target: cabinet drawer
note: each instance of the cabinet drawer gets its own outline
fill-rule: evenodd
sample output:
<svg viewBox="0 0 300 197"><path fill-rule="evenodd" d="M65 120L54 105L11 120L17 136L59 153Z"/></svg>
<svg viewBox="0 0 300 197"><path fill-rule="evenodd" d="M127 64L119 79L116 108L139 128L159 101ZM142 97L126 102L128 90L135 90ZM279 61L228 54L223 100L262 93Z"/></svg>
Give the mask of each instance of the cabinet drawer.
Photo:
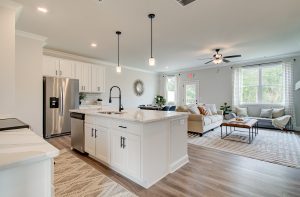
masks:
<svg viewBox="0 0 300 197"><path fill-rule="evenodd" d="M112 128L117 129L119 130L128 132L133 134L140 135L141 128L142 128L140 124L136 123L128 122L129 121L116 120L112 120L111 125Z"/></svg>
<svg viewBox="0 0 300 197"><path fill-rule="evenodd" d="M111 120L107 118L103 117L94 117L94 124L98 126L104 127L106 128L110 126L110 124Z"/></svg>
<svg viewBox="0 0 300 197"><path fill-rule="evenodd" d="M111 123L110 119L103 117L93 116L87 115L89 116L85 116L85 123L89 124L93 124L99 126L104 127L106 128L110 126L110 121Z"/></svg>
<svg viewBox="0 0 300 197"><path fill-rule="evenodd" d="M95 117L94 116L90 116L86 115L85 118L85 123L92 124L94 124L95 120Z"/></svg>

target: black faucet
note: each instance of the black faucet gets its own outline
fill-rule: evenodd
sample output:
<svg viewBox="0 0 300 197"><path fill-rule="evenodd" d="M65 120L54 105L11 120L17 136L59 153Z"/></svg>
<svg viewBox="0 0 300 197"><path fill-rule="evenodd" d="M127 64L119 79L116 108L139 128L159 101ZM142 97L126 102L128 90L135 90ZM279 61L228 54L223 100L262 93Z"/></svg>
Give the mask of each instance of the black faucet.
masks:
<svg viewBox="0 0 300 197"><path fill-rule="evenodd" d="M119 111L120 113L123 109L124 111L124 109L121 103L121 91L120 87L116 86L112 86L110 89L109 102L110 104L112 102L112 98L119 98ZM119 97L112 97L111 94L113 88L118 88L119 90Z"/></svg>

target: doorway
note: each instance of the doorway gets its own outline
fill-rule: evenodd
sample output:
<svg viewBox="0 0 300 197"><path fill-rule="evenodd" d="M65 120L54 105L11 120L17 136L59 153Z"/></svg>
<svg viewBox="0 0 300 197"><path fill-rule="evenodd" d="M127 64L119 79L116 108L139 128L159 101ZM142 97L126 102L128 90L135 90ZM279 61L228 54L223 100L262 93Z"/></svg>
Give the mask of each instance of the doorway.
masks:
<svg viewBox="0 0 300 197"><path fill-rule="evenodd" d="M199 100L199 81L187 81L183 82L183 104L186 105L194 104L198 104Z"/></svg>

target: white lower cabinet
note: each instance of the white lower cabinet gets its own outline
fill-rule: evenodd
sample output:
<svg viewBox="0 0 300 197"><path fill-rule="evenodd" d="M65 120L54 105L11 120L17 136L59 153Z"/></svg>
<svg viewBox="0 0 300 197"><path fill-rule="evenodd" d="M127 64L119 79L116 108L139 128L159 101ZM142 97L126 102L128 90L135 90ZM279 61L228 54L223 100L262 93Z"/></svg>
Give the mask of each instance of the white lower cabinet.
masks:
<svg viewBox="0 0 300 197"><path fill-rule="evenodd" d="M132 134L126 131L111 129L111 165L116 168L130 176L136 179L140 179L141 161L141 147L140 136Z"/></svg>
<svg viewBox="0 0 300 197"><path fill-rule="evenodd" d="M85 152L86 152L94 156L95 154L96 149L95 148L95 142L96 142L94 134L94 126L91 124L85 124Z"/></svg>
<svg viewBox="0 0 300 197"><path fill-rule="evenodd" d="M86 122L85 127L85 152L86 152L98 159L105 162L105 163L109 163L110 161L110 139L108 129L97 125L91 124L87 124Z"/></svg>
<svg viewBox="0 0 300 197"><path fill-rule="evenodd" d="M102 127L96 126L95 135L95 157L100 160L105 162L108 163L110 162L110 138L108 129Z"/></svg>

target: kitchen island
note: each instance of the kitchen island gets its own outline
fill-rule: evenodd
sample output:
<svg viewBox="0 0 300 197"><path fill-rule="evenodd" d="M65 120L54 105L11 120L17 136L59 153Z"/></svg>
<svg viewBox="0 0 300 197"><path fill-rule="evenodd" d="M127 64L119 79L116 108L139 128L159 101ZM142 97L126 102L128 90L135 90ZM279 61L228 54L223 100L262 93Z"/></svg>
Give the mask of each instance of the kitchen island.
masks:
<svg viewBox="0 0 300 197"><path fill-rule="evenodd" d="M120 113L116 111L91 109L71 110L69 111L84 114L85 114L84 128L85 144L84 146L85 152L89 153L89 156L104 164L140 185L146 188L148 188L167 175L175 171L184 165L189 162L187 151L187 121L188 115L185 113L162 111L134 110L125 110Z"/></svg>
<svg viewBox="0 0 300 197"><path fill-rule="evenodd" d="M59 150L48 143L39 136L29 129L17 129L15 130L1 131L0 134L0 196L15 197L21 196L26 197L42 196L49 197L54 196L53 176L54 172L53 167L53 158L59 154Z"/></svg>

